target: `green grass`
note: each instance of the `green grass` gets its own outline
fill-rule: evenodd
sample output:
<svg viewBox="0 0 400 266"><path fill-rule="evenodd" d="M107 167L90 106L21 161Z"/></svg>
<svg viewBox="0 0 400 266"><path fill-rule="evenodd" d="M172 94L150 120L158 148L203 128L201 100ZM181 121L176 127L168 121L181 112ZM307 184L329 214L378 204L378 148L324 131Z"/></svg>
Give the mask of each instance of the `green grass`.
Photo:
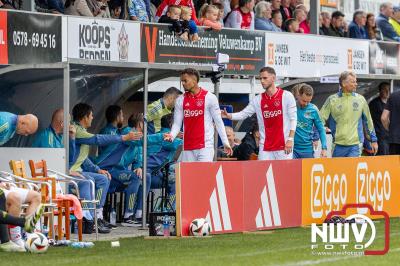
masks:
<svg viewBox="0 0 400 266"><path fill-rule="evenodd" d="M348 256L319 256L311 254L310 245L310 228L297 228L276 230L268 234L262 232L255 234L234 234L214 236L207 238L160 239L127 238L120 240L120 248L111 248L110 241L100 241L95 243L95 247L90 249L75 249L68 247L51 247L46 254L13 254L0 252L0 265L19 265L23 266L36 265L98 265L221 265L326 265L334 263L340 265L363 265L367 264L374 265L396 265L400 260L400 240L398 239L400 226L399 219L391 219L391 249L389 253L383 256L364 256L360 257ZM378 235L377 243L373 246L383 247L382 231L383 223L377 222Z"/></svg>

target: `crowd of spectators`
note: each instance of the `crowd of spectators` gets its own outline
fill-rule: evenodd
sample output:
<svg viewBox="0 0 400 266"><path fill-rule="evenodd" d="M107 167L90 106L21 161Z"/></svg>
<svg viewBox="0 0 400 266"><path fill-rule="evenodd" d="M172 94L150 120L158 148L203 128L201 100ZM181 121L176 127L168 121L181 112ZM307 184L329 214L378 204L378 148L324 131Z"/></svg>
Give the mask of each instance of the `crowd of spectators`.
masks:
<svg viewBox="0 0 400 266"><path fill-rule="evenodd" d="M185 41L189 40L194 41L198 40L196 25L208 27L214 30L219 30L224 27L229 28L272 31L277 32L287 32L303 34L310 34L310 12L304 4L304 0L216 0L35 0L36 10L40 12L57 13L80 16L112 18L148 22L160 22L176 25L177 22L182 24L177 32ZM400 5L396 6L389 2L384 2L380 6L378 15L361 10L356 10L352 18L348 18L339 10L333 12L321 11L319 15L319 34L328 36L353 38L358 39L371 39L400 42ZM19 9L21 5L21 0L0 0L0 8ZM173 14L174 18L170 19Z"/></svg>

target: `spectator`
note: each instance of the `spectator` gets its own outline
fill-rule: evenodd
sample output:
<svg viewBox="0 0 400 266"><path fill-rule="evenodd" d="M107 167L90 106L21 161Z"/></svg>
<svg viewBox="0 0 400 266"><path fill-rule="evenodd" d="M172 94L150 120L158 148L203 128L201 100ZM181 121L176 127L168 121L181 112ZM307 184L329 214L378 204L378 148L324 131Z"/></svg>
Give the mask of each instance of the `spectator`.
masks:
<svg viewBox="0 0 400 266"><path fill-rule="evenodd" d="M271 20L274 26L273 31L280 32L282 32L282 27L283 23L282 16L280 12L276 10L275 10L273 11L271 16L272 16Z"/></svg>
<svg viewBox="0 0 400 266"><path fill-rule="evenodd" d="M366 13L363 11L359 10L354 13L353 17L353 21L349 24L349 29L348 27L349 32L349 36L350 38L361 39L368 39L367 33L365 28L366 24Z"/></svg>
<svg viewBox="0 0 400 266"><path fill-rule="evenodd" d="M371 13L368 13L367 15L366 26L365 26L368 38L368 39L373 40L377 39L380 40L382 39L380 30L377 28L375 19L375 15Z"/></svg>
<svg viewBox="0 0 400 266"><path fill-rule="evenodd" d="M102 16L101 11L100 9L96 9L94 13L91 11L86 1L87 0L66 0L65 5L65 14L68 15L81 16L94 17L92 16L100 17Z"/></svg>
<svg viewBox="0 0 400 266"><path fill-rule="evenodd" d="M345 33L343 25L345 15L341 12L340 11L336 11L332 13L331 22L328 32L329 37L330 36L339 37L345 37Z"/></svg>
<svg viewBox="0 0 400 266"><path fill-rule="evenodd" d="M251 131L247 132L241 143L235 150L233 154L233 157L238 159L240 161L249 160L253 158L258 157L259 152L260 138L260 134L258 125L257 121L254 121L253 124Z"/></svg>
<svg viewBox="0 0 400 266"><path fill-rule="evenodd" d="M319 34L322 35L329 35L329 29L331 21L331 16L329 12L324 11L320 13L321 19L321 25L319 30Z"/></svg>
<svg viewBox="0 0 400 266"><path fill-rule="evenodd" d="M329 97L326 101L321 109L321 117L327 124L332 133L335 146L333 152L333 157L360 157L360 146L364 141L363 122L366 122L366 136L372 140L372 148L375 155L378 150L377 138L375 133L372 120L367 102L363 96L355 92L357 85L356 75L350 71L345 71L340 74L339 81L341 88L339 92Z"/></svg>
<svg viewBox="0 0 400 266"><path fill-rule="evenodd" d="M228 126L225 126L225 129L228 140L231 147L234 153L238 146L238 145L235 141L235 133L232 127ZM224 148L223 146L219 146L217 152L217 157L220 158L224 158L231 157L231 156L229 156L225 153Z"/></svg>
<svg viewBox="0 0 400 266"><path fill-rule="evenodd" d="M294 145L293 158L314 158L314 146L313 142L314 128L317 128L321 141L322 150L321 151L321 157L327 157L327 146L325 129L322 121L320 117L318 108L313 104L311 102L314 93L313 88L309 85L304 83L299 86L298 91L299 95L294 98L297 98L297 117L298 121L296 129L294 141Z"/></svg>
<svg viewBox="0 0 400 266"><path fill-rule="evenodd" d="M17 115L7 112L0 112L0 146L4 145L7 142L16 134L26 136L33 134L37 131L38 125L38 120L36 116L31 114L23 115Z"/></svg>
<svg viewBox="0 0 400 266"><path fill-rule="evenodd" d="M166 115L171 113L175 105L176 99L183 93L175 87L170 87L164 92L163 97L152 103L147 106L147 120L148 130L149 134L158 133L161 129L161 118Z"/></svg>
<svg viewBox="0 0 400 266"><path fill-rule="evenodd" d="M192 18L192 14L193 12L191 8L186 6L181 6L181 18L183 29L186 32L188 32L188 39L193 42L195 42L199 40L198 31L198 29L195 21L190 18ZM215 14L218 15L218 14L219 13Z"/></svg>
<svg viewBox="0 0 400 266"><path fill-rule="evenodd" d="M231 12L227 18L225 23L225 27L231 28L242 29L247 29L254 30L254 25L255 21L253 9L254 7L254 0L239 0L239 7L235 9Z"/></svg>
<svg viewBox="0 0 400 266"><path fill-rule="evenodd" d="M166 14L161 16L158 21L160 23L164 23L169 24L171 25L170 30L180 37L183 41L188 41L189 37L188 34L189 29L187 27L186 32L183 26L182 21L180 20L182 9L181 11L181 7L174 5L170 5Z"/></svg>
<svg viewBox="0 0 400 266"><path fill-rule="evenodd" d="M287 32L294 33L299 33L299 24L297 20L293 19L288 19L285 23L285 27Z"/></svg>
<svg viewBox="0 0 400 266"><path fill-rule="evenodd" d="M160 18L161 16L166 14L169 9L168 7L172 5L179 6L185 6L189 7L193 10L196 10L192 0L163 0L161 4L158 6L155 17L155 21L157 22ZM197 24L199 23L197 18L196 16L196 12L192 12L191 17L192 20Z"/></svg>
<svg viewBox="0 0 400 266"><path fill-rule="evenodd" d="M304 5L304 0L290 0L290 7L292 11L294 11L298 5Z"/></svg>
<svg viewBox="0 0 400 266"><path fill-rule="evenodd" d="M393 14L389 19L389 23L390 23L397 34L398 35L400 36L400 6L397 6L393 7Z"/></svg>
<svg viewBox="0 0 400 266"><path fill-rule="evenodd" d="M389 22L389 18L393 15L393 7L392 3L388 2L387 2L380 4L380 13L377 17L376 20L376 24L377 26L380 30L384 38L384 40L395 41L400 42L400 37L396 32L393 27Z"/></svg>
<svg viewBox="0 0 400 266"><path fill-rule="evenodd" d="M59 13L64 14L64 2L61 0L47 0L48 9L52 10L54 14L55 13ZM54 12L55 11L57 12Z"/></svg>
<svg viewBox="0 0 400 266"><path fill-rule="evenodd" d="M396 91L390 96L382 114L381 120L383 125L385 129L389 131L389 136L388 140L389 144L389 154L394 155L400 155L400 97L400 91Z"/></svg>
<svg viewBox="0 0 400 266"><path fill-rule="evenodd" d="M130 0L128 6L128 11L130 20L144 22L148 22L149 20L149 18L148 13L146 9L146 5L144 0Z"/></svg>
<svg viewBox="0 0 400 266"><path fill-rule="evenodd" d="M293 15L295 20L298 22L299 26L299 30L298 32L306 34L309 34L310 32L310 28L307 21L307 14L304 10L300 8L296 8Z"/></svg>
<svg viewBox="0 0 400 266"><path fill-rule="evenodd" d="M258 30L274 31L275 26L274 25L271 20L271 15L272 11L270 2L261 1L256 5L255 10L256 14L255 23L255 29Z"/></svg>
<svg viewBox="0 0 400 266"><path fill-rule="evenodd" d="M120 18L121 14L121 4L119 3L117 3L110 8L110 12L111 18L118 19Z"/></svg>
<svg viewBox="0 0 400 266"><path fill-rule="evenodd" d="M223 20L226 14L225 13L224 5L220 3L214 3L213 5L217 7L219 11L218 13L218 17L217 19L221 24L222 28L224 24Z"/></svg>
<svg viewBox="0 0 400 266"><path fill-rule="evenodd" d="M370 110L378 141L378 151L377 155L385 155L389 154L388 133L389 133L384 127L381 121L381 117L386 104L389 97L390 91L390 84L387 82L383 82L379 84L379 96L372 100L369 105Z"/></svg>
<svg viewBox="0 0 400 266"><path fill-rule="evenodd" d="M281 4L281 0L271 0L271 6L272 10L278 10L280 11Z"/></svg>
<svg viewBox="0 0 400 266"><path fill-rule="evenodd" d="M222 25L220 22L219 18L220 10L217 6L205 4L202 8L201 13L201 18L199 21L201 26L205 26L213 29L214 30L220 30L222 29Z"/></svg>
<svg viewBox="0 0 400 266"><path fill-rule="evenodd" d="M281 3L280 10L282 17L283 21L285 21L290 18L293 18L292 10L290 8L290 0L282 0Z"/></svg>

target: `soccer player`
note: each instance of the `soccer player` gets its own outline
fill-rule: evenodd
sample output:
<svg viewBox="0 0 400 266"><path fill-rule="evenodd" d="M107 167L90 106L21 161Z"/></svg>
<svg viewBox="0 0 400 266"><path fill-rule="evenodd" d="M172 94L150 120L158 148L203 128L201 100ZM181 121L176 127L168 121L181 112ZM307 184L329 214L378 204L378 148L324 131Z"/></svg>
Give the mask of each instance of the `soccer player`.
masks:
<svg viewBox="0 0 400 266"><path fill-rule="evenodd" d="M103 208L110 183L111 176L109 172L92 163L88 157L89 153L89 145L95 145L102 146L134 140L138 140L142 137L141 133L130 132L124 135L103 135L99 134L95 135L86 131L91 126L93 118L93 111L92 107L84 103L78 103L72 110L74 125L76 129L75 144L76 142L76 151L78 155L70 168L70 171L78 173L95 182L96 190L96 198L99 202L96 209L98 217L98 228L100 233L109 233L111 226L110 224L103 220ZM78 183L81 198L92 200L89 188L87 184L88 182L83 181ZM84 214L85 222L91 224L91 218L88 213Z"/></svg>
<svg viewBox="0 0 400 266"><path fill-rule="evenodd" d="M182 162L209 162L213 161L214 153L214 122L225 149L227 156L232 155L232 149L229 144L221 116L221 112L219 107L218 100L215 95L199 87L198 83L200 79L200 75L198 71L191 68L187 68L181 72L181 80L185 93L178 98L175 105L174 120L171 132L164 135L166 141L173 141L179 132L183 121L184 133L184 139L182 157Z"/></svg>
<svg viewBox="0 0 400 266"><path fill-rule="evenodd" d="M311 102L313 95L313 89L310 85L306 84L302 84L299 88L299 94L297 98L297 124L294 141L295 145L294 146L293 158L314 158L314 150L313 143L314 127L318 130L319 136L321 140L321 144L322 148L321 153L321 157L327 157L327 146L325 129L317 107L313 104Z"/></svg>
<svg viewBox="0 0 400 266"><path fill-rule="evenodd" d="M273 160L292 159L293 155L293 146L297 120L296 102L292 93L275 86L276 74L275 70L270 67L264 67L260 69L260 80L265 92L254 97L247 107L240 112L230 114L223 110L222 117L234 120L242 120L256 113L260 132L260 138L258 160Z"/></svg>
<svg viewBox="0 0 400 266"><path fill-rule="evenodd" d="M158 133L161 129L161 118L166 115L171 113L171 110L175 107L176 99L183 93L175 87L170 87L164 92L163 97L152 103L147 106L147 117L148 133L151 134Z"/></svg>
<svg viewBox="0 0 400 266"><path fill-rule="evenodd" d="M21 217L10 215L6 210L6 198L4 193L4 189L0 188L0 246L0 250L11 252L25 252L24 246L20 246L9 240L7 228L7 224L19 227L23 227L25 231L29 233L33 231L42 214L44 210L44 206L42 205L39 206L34 213L25 217Z"/></svg>
<svg viewBox="0 0 400 266"><path fill-rule="evenodd" d="M36 116L31 114L21 115L17 115L7 112L0 112L0 146L4 145L7 142L16 134L27 136L33 134L37 131L38 125L38 120Z"/></svg>
<svg viewBox="0 0 400 266"><path fill-rule="evenodd" d="M339 92L329 97L326 101L321 109L321 117L327 124L332 133L333 139L335 145L332 157L360 157L360 144L364 142L363 123L365 126L366 135L372 140L372 148L375 155L378 149L377 139L369 109L367 102L363 96L355 92L357 85L357 81L355 73L349 71L345 71L340 74L339 81L341 88Z"/></svg>

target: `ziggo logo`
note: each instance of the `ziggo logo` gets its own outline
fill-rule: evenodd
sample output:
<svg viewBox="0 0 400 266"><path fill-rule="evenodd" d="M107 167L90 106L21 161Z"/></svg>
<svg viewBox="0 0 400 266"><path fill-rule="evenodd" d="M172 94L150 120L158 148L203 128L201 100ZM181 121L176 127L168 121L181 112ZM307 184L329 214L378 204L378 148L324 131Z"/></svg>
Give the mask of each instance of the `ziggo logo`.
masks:
<svg viewBox="0 0 400 266"><path fill-rule="evenodd" d="M203 111L201 110L184 110L184 117L196 117L202 115L203 115Z"/></svg>
<svg viewBox="0 0 400 266"><path fill-rule="evenodd" d="M280 110L276 110L278 111L264 111L263 114L264 118L270 118L278 116L282 114L282 111Z"/></svg>
<svg viewBox="0 0 400 266"><path fill-rule="evenodd" d="M357 164L356 179L356 188L350 188L348 185L348 179L345 173L325 173L324 164L313 164L311 171L311 202L311 212L312 218L321 218L333 210L340 210L342 206L346 204L349 193L349 189L354 189L356 194L356 203L371 203L372 206L378 210L382 210L384 202L390 200L391 190L391 179L388 171L381 172L381 171L376 172L368 171L368 164L365 162L361 162ZM368 210L362 209L358 210L364 213Z"/></svg>

